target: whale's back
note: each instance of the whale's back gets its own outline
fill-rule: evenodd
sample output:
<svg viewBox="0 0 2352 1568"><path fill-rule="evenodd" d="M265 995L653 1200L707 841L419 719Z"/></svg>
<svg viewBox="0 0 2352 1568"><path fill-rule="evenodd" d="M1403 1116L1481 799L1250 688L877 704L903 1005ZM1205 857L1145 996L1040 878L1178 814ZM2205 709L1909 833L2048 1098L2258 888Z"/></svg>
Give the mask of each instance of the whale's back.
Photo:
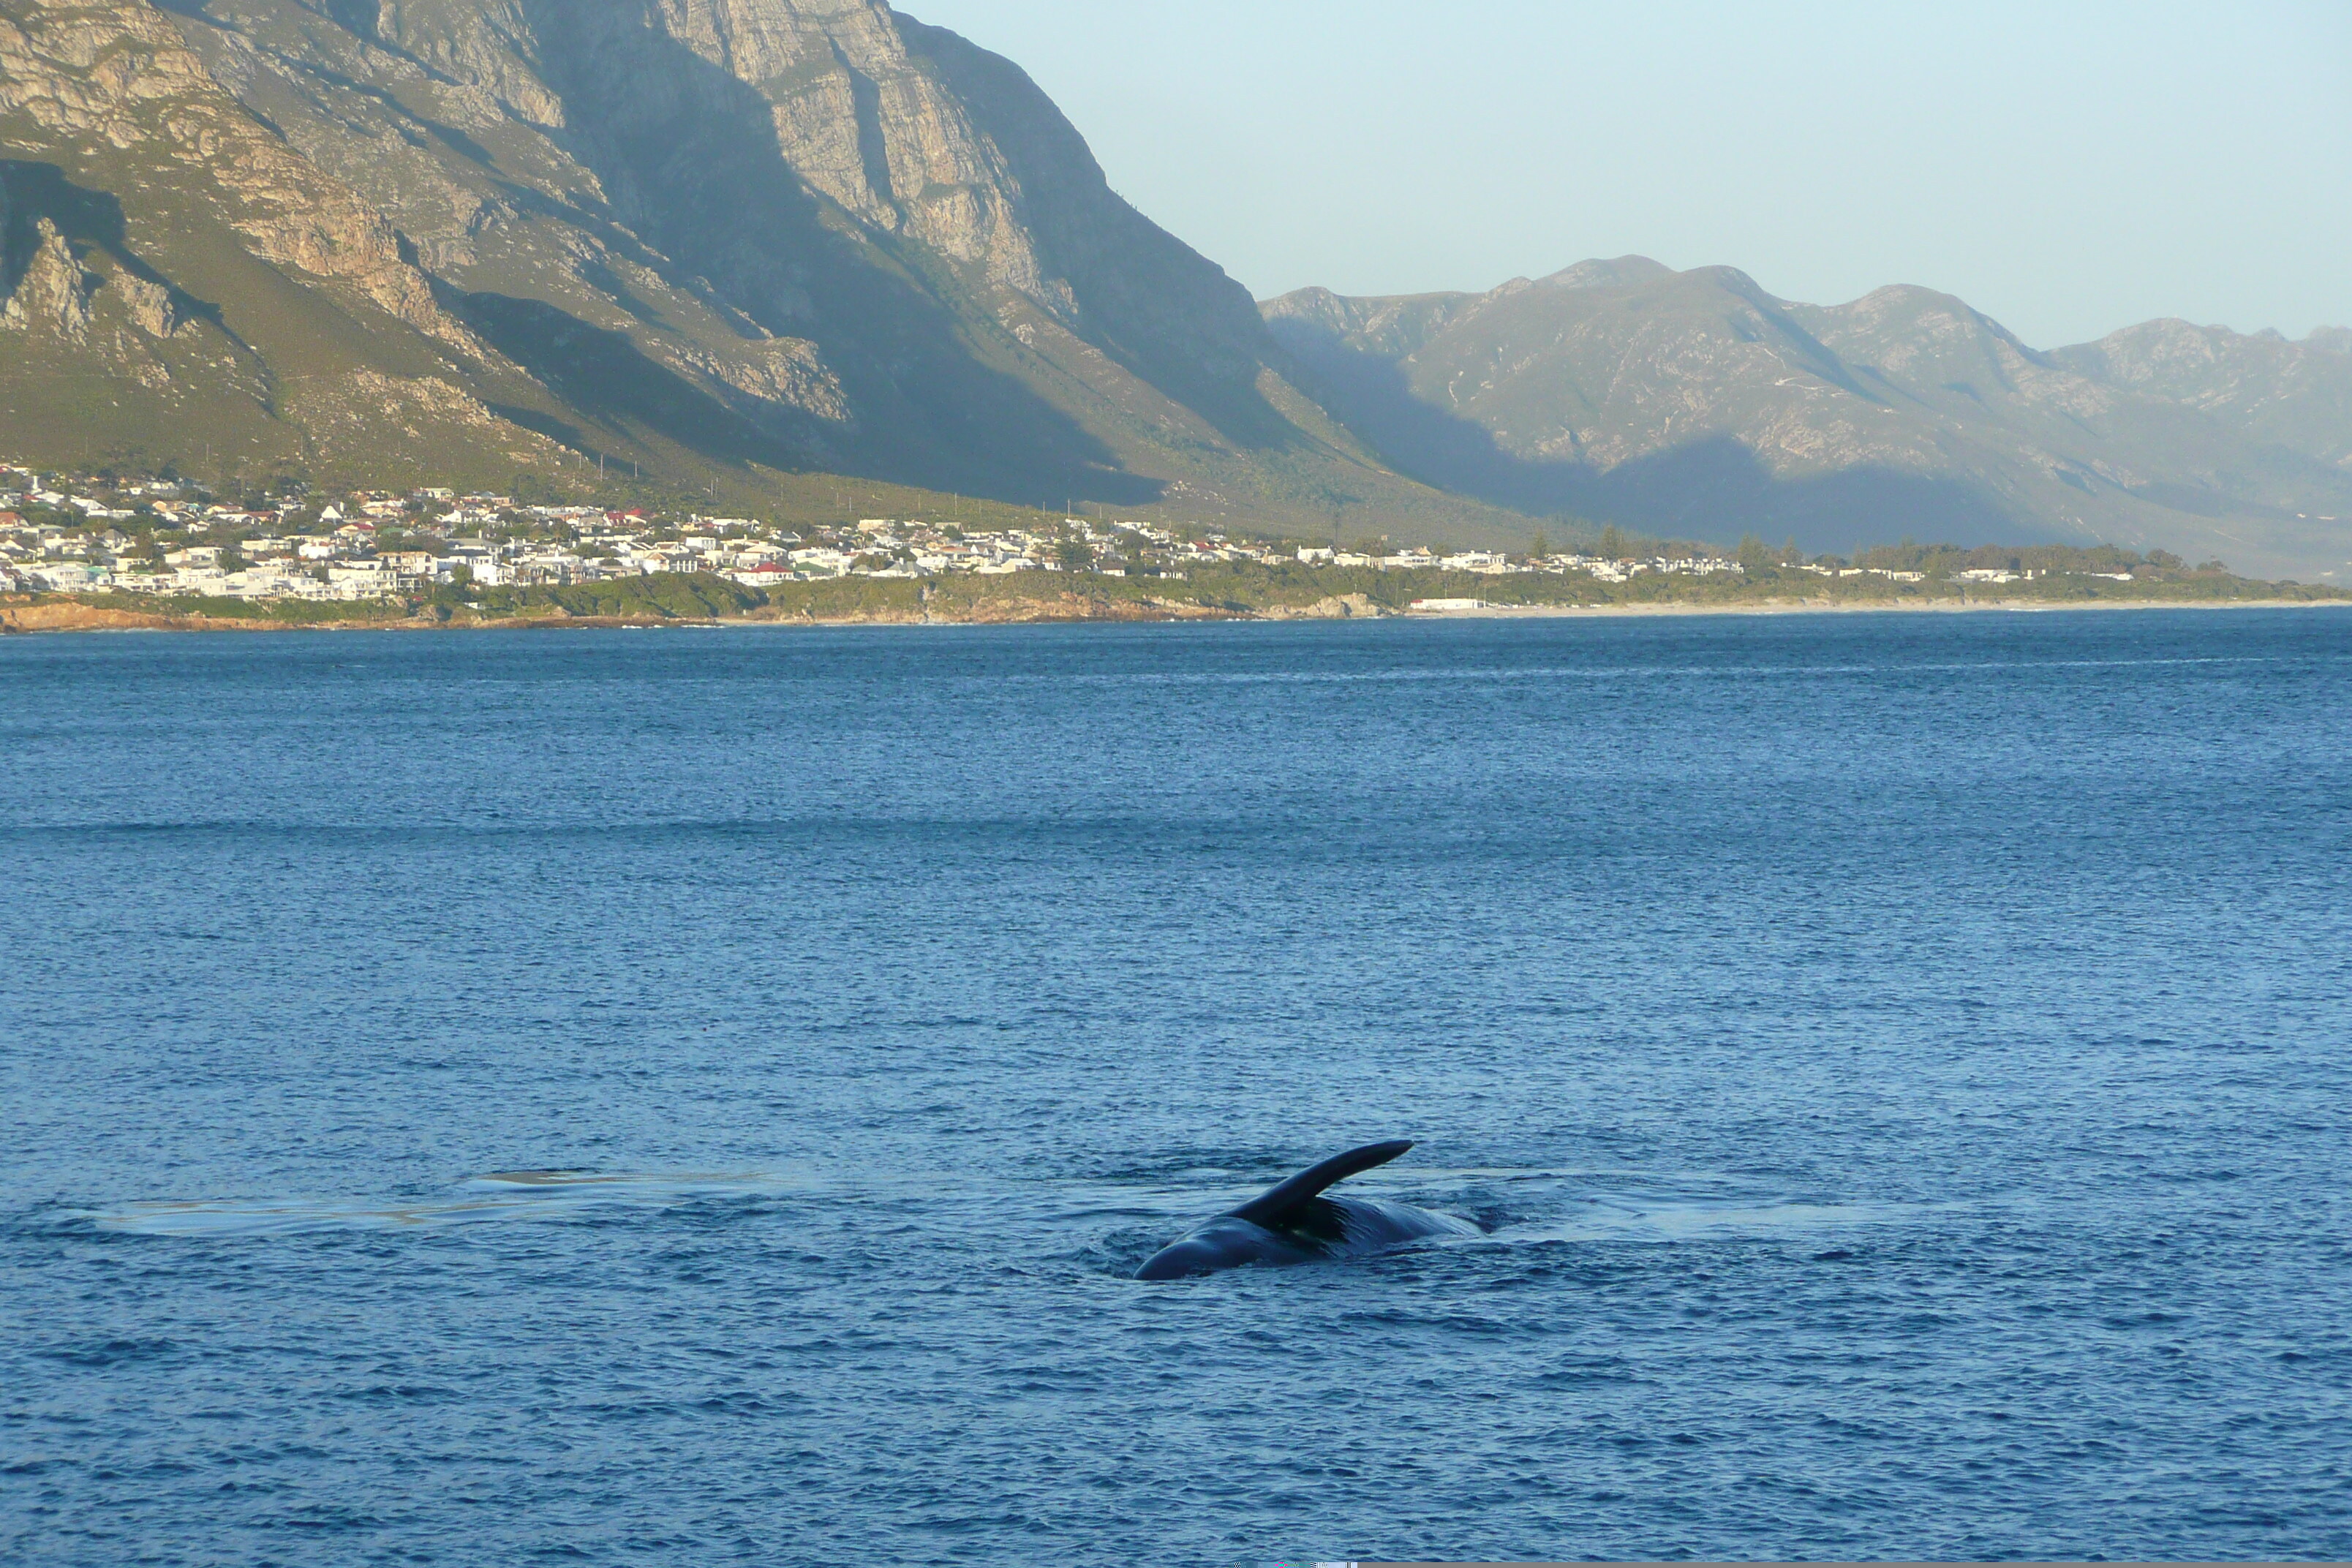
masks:
<svg viewBox="0 0 2352 1568"><path fill-rule="evenodd" d="M1255 1199L1209 1221L1154 1256L1137 1274L1142 1279L1175 1279L1252 1264L1290 1264L1319 1258L1356 1256L1434 1235L1477 1235L1477 1227L1454 1217L1386 1200L1325 1196L1325 1189L1347 1176L1393 1160L1413 1146L1410 1141L1393 1141L1353 1149L1293 1175Z"/></svg>
<svg viewBox="0 0 2352 1568"><path fill-rule="evenodd" d="M1328 1227L1315 1234L1334 1253L1361 1254L1413 1240L1441 1236L1476 1236L1479 1228L1465 1219L1393 1201L1351 1197L1321 1198L1316 1202L1334 1212L1328 1220L1318 1215L1318 1224Z"/></svg>

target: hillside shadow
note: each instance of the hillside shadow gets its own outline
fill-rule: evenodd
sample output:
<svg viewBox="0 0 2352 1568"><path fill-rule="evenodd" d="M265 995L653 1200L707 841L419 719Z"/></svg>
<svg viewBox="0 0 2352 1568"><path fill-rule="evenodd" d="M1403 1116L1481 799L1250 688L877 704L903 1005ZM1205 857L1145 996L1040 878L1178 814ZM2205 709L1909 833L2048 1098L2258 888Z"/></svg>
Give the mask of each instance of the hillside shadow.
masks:
<svg viewBox="0 0 2352 1568"><path fill-rule="evenodd" d="M576 412L616 428L634 426L714 461L735 466L752 461L784 469L805 467L811 456L807 441L786 430L764 428L686 378L647 357L622 332L596 327L543 301L488 292L466 292L446 288L436 291L442 304ZM584 433L567 422L541 412L500 405L494 412L575 450L593 455Z"/></svg>
<svg viewBox="0 0 2352 1568"><path fill-rule="evenodd" d="M57 165L31 160L0 159L0 206L6 217L0 225L0 283L12 287L37 248L37 220L47 216L68 242L80 251L96 250L104 254L123 272L168 290L176 310L182 317L202 319L243 345L226 327L219 305L193 297L136 254L129 246L127 220L119 198L110 193L76 184Z"/></svg>
<svg viewBox="0 0 2352 1568"><path fill-rule="evenodd" d="M814 340L859 415L855 432L827 432L828 468L877 479L1034 504L1043 495L1134 505L1158 500L1159 482L1126 472L1110 448L1017 378L982 362L966 344L969 325L909 268L804 187L778 146L772 103L753 88L622 7L582 7L564 0L521 0L541 45L539 69L567 107L566 149L602 182L613 217L661 254L669 280L681 288L709 287L763 331ZM739 453L740 441L723 427L685 441L693 449ZM654 400L673 426L668 388ZM511 310L489 308L513 330Z"/></svg>
<svg viewBox="0 0 2352 1568"><path fill-rule="evenodd" d="M1868 465L1799 479L1775 476L1748 446L1728 436L1716 436L1624 462L1602 473L1578 466L1556 487L1567 499L1560 509L1655 533L1720 540L1750 531L1774 542L1793 536L1809 551L1845 553L1902 535L1948 539L1963 544L2044 542L2058 537L2047 525L2016 513L1991 492L1973 482Z"/></svg>
<svg viewBox="0 0 2352 1568"><path fill-rule="evenodd" d="M1808 550L1844 552L1904 532L1968 542L2033 542L2052 536L2046 526L2019 515L1992 492L1969 481L1871 466L1793 479L1774 475L1748 446L1727 435L1709 436L1605 468L1581 462L1532 460L1501 447L1489 429L1414 396L1401 364L1351 349L1329 330L1289 321L1276 323L1276 338L1297 363L1304 380L1330 412L1402 471L1427 484L1536 516L1567 513L1661 535L1721 540L1751 531L1776 541L1793 534Z"/></svg>

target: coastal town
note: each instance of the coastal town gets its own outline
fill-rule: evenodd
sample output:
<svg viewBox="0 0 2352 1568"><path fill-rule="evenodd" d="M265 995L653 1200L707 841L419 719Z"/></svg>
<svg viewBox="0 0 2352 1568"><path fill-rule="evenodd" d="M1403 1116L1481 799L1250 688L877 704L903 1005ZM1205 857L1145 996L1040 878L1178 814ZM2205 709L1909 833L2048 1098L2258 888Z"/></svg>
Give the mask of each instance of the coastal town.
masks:
<svg viewBox="0 0 2352 1568"><path fill-rule="evenodd" d="M750 613L817 617L979 614L979 605L1029 604L1028 615L1441 614L1507 607L1737 603L1757 599L1849 602L2017 593L2039 600L2173 594L2243 598L2256 587L2215 561L2191 567L2176 556L2098 548L1885 546L1848 559L1744 540L1733 552L1577 525L1580 548L1554 551L1539 530L1523 552L1276 538L1215 525L972 508L976 517L870 517L791 522L643 504L593 504L435 487L324 492L293 480L220 493L175 475L67 474L0 461L0 593L18 603L0 629L22 629L36 599L118 606L107 614L291 617L305 624L421 616L442 622L530 615L707 618Z"/></svg>
<svg viewBox="0 0 2352 1568"><path fill-rule="evenodd" d="M957 574L1076 573L1179 580L1204 564L1248 562L1479 574L1582 573L1600 582L1622 582L1634 574L1739 574L1738 563L1715 555L1437 551L1420 545L1354 550L1241 538L1217 528L1184 532L1144 522L1066 517L1040 527L980 530L936 521L867 518L788 528L756 519L576 505L520 504L513 497L436 488L288 498L282 505L223 503L171 479L109 484L0 464L0 591L140 594L257 599L365 600L450 586L560 586L665 573L710 573L753 588L839 577L915 579Z"/></svg>

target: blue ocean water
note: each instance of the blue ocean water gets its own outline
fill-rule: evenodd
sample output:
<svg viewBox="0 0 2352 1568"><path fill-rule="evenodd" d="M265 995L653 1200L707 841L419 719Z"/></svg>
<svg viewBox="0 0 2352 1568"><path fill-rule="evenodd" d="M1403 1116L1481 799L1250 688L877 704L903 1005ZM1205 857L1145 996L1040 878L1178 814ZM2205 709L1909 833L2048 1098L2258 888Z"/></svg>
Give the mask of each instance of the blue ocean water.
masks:
<svg viewBox="0 0 2352 1568"><path fill-rule="evenodd" d="M0 647L0 1558L21 1563L1276 1563L1318 1557L2352 1557L2352 614L2322 610L869 630L31 637ZM1339 1148L1401 1135L1420 1147L1355 1186L1475 1219L1485 1235L1359 1261L1140 1286L1126 1275L1184 1226Z"/></svg>

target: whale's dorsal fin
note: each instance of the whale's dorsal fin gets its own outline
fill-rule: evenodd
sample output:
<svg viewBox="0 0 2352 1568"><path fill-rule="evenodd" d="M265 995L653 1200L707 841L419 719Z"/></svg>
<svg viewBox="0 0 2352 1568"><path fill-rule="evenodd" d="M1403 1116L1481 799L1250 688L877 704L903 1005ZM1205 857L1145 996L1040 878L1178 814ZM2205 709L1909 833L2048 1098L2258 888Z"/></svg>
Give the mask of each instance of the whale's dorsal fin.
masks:
<svg viewBox="0 0 2352 1568"><path fill-rule="evenodd" d="M1367 1145L1331 1157L1280 1183L1252 1201L1228 1213L1231 1216L1271 1229L1280 1228L1292 1215L1330 1185L1349 1176L1394 1160L1414 1146L1411 1140L1398 1140Z"/></svg>

